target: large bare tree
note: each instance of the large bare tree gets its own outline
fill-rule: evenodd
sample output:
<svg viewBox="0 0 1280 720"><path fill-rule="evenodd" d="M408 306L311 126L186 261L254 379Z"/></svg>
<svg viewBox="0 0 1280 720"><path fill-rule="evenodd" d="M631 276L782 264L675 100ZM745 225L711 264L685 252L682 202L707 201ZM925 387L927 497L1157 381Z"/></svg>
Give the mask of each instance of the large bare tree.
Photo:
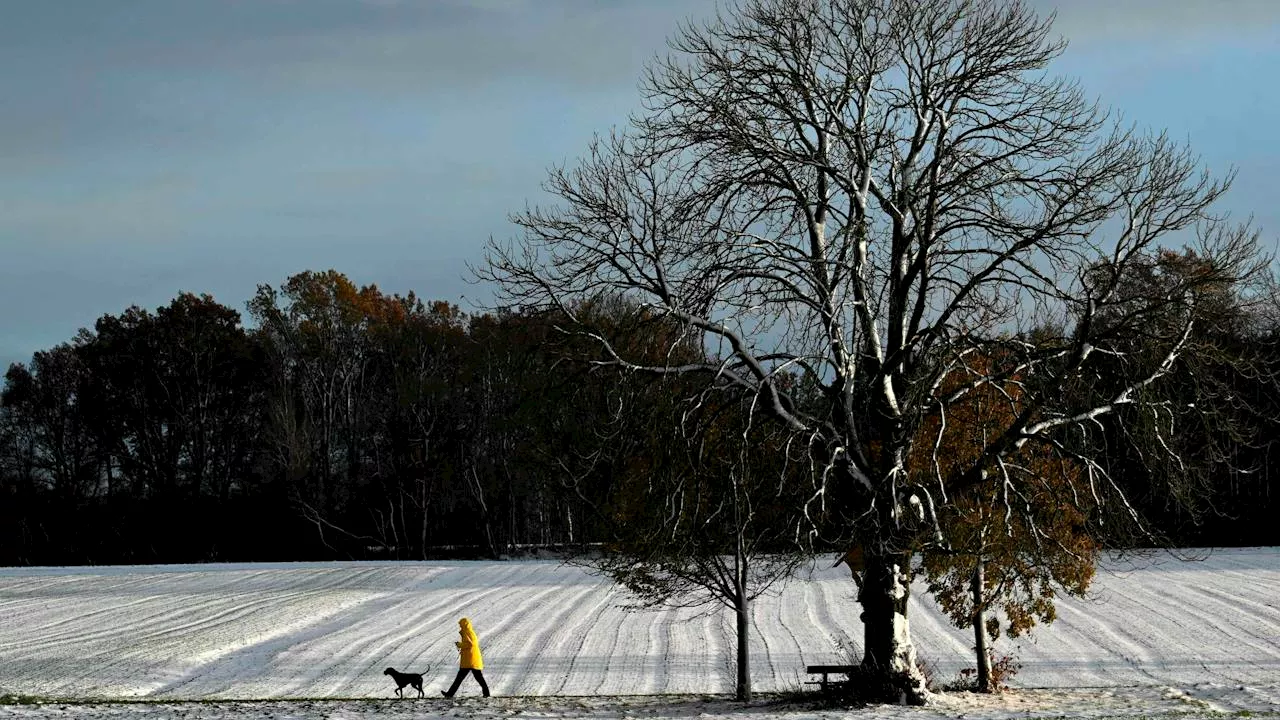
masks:
<svg viewBox="0 0 1280 720"><path fill-rule="evenodd" d="M923 543L946 543L937 511L970 485L997 482L1004 514L1023 513L1052 486L1054 501L1129 511L1120 484L1107 476L1089 441L1101 415L1154 417L1158 440L1177 453L1176 430L1161 388L1195 333L1201 291L1258 271L1254 232L1210 213L1229 182L1201 172L1192 153L1163 137L1119 127L1073 83L1047 71L1065 47L1044 19L1017 0L739 0L707 22L683 27L643 75L644 108L626 129L595 140L579 165L552 171L547 188L557 201L515 216L523 231L515 243L493 243L482 276L498 281L504 303L556 307L569 319L565 329L598 339L601 364L657 374L685 373L753 399L752 406L801 438L814 462L807 508L814 532L837 532L863 552L860 586L866 665L886 675L889 699L924 700L925 690L909 635L907 612L913 553ZM971 464L948 480L906 469L927 420L945 429L948 408L982 387L999 391L1013 383L1023 389L1004 424L988 434ZM707 350L706 362L648 363L615 346L574 311L576 301L602 294L625 294L644 312L678 323ZM1016 453L1030 442L1081 465L1078 479L1044 486L1034 469L1016 467ZM1189 246L1203 262L1194 273L1160 273L1160 249L1167 243Z"/></svg>

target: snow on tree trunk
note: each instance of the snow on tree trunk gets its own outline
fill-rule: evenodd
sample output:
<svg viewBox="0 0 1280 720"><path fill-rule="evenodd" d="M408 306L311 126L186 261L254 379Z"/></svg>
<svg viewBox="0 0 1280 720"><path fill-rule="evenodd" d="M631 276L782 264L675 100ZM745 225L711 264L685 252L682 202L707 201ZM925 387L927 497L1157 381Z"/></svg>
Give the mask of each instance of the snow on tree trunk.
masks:
<svg viewBox="0 0 1280 720"><path fill-rule="evenodd" d="M909 555L869 553L865 558L865 570L859 599L863 609L861 617L864 624L864 666L871 672L880 674L883 680L883 693L873 693L872 700L904 704L923 704L927 695L925 679L917 664L915 651L911 640L907 615L911 576Z"/></svg>

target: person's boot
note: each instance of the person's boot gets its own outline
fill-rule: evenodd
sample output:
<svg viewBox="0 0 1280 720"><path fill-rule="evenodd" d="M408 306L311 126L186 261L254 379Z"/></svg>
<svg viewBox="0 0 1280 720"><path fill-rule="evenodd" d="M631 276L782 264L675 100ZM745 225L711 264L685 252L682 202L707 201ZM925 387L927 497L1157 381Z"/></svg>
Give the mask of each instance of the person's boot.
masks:
<svg viewBox="0 0 1280 720"><path fill-rule="evenodd" d="M451 698L454 696L452 695L446 691L440 691L442 696L446 698Z"/></svg>

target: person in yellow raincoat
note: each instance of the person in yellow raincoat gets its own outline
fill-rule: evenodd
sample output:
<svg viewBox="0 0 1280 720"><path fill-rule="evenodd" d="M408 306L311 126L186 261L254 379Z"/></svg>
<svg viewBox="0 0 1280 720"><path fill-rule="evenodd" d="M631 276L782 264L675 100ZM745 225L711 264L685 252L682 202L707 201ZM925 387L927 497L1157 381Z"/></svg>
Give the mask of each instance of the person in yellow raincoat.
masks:
<svg viewBox="0 0 1280 720"><path fill-rule="evenodd" d="M459 620L460 631L460 641L454 643L459 648L459 670L449 690L441 691L443 696L449 698L453 697L461 683L469 672L474 675L482 690L485 697L490 697L490 691L482 672L483 666L483 659L477 635L472 627L469 619L464 617Z"/></svg>

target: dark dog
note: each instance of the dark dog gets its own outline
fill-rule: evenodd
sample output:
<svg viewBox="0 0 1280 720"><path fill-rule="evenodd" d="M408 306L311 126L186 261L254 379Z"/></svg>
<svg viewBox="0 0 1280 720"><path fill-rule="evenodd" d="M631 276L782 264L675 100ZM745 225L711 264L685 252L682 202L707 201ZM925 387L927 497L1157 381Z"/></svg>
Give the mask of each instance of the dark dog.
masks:
<svg viewBox="0 0 1280 720"><path fill-rule="evenodd" d="M400 673L393 668L389 667L384 670L384 675L388 675L392 677L397 686L396 692L398 696L403 697L402 690L408 684L418 691L419 697L424 697L423 684L423 675L416 673Z"/></svg>

